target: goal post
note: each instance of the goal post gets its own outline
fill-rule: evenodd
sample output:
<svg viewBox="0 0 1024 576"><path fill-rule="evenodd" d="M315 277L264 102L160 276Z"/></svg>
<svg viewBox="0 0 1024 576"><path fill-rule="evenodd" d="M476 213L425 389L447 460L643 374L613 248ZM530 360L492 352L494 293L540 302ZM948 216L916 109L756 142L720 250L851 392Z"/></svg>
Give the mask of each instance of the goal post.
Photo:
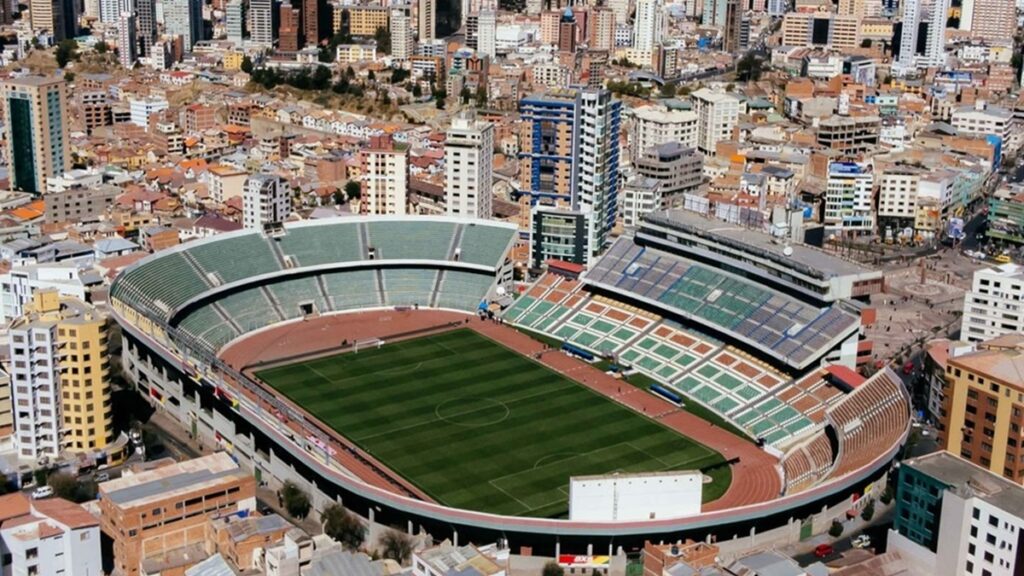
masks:
<svg viewBox="0 0 1024 576"><path fill-rule="evenodd" d="M374 348L379 348L386 342L382 339L378 338L368 338L370 339L359 340L355 341L353 347L354 353L358 353L361 349Z"/></svg>

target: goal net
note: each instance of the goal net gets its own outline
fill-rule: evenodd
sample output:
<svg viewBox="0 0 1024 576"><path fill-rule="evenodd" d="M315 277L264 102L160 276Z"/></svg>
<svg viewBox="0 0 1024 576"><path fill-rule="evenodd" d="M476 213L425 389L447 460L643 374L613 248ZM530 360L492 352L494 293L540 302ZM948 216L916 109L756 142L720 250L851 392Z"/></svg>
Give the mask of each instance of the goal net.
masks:
<svg viewBox="0 0 1024 576"><path fill-rule="evenodd" d="M370 339L359 340L354 343L353 347L353 351L357 353L361 350L366 349L379 348L385 343L383 339L377 338L368 338Z"/></svg>

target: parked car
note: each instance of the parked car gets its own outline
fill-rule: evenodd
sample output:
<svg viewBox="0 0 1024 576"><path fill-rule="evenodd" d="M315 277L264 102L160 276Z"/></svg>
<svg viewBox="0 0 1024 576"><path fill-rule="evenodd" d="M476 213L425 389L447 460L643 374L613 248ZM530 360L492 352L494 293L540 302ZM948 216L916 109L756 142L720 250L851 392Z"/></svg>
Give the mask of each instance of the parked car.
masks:
<svg viewBox="0 0 1024 576"><path fill-rule="evenodd" d="M106 482L110 480L110 476L108 472L100 472L95 475L94 480L97 484L98 483Z"/></svg>
<svg viewBox="0 0 1024 576"><path fill-rule="evenodd" d="M834 554L834 548L829 544L820 544L815 548L814 553L817 558L821 559L829 557Z"/></svg>
<svg viewBox="0 0 1024 576"><path fill-rule="evenodd" d="M32 491L32 498L37 500L46 498L51 497L54 493L53 487L48 486L41 486Z"/></svg>
<svg viewBox="0 0 1024 576"><path fill-rule="evenodd" d="M851 543L852 547L858 549L867 548L871 546L871 540L869 536L865 534L862 534L852 539Z"/></svg>

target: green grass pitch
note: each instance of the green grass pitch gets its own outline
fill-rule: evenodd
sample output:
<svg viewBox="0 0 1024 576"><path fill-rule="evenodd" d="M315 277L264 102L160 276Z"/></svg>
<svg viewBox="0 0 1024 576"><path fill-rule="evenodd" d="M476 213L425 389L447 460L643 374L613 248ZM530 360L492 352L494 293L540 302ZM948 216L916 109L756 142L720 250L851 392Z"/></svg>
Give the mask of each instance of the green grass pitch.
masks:
<svg viewBox="0 0 1024 576"><path fill-rule="evenodd" d="M257 376L445 505L498 514L564 518L568 513L568 487L570 475L700 469L725 461L720 454L608 399L526 357L466 328L446 333L260 371ZM729 467L721 465L710 473L713 481L703 487L705 502L722 496L731 480Z"/></svg>

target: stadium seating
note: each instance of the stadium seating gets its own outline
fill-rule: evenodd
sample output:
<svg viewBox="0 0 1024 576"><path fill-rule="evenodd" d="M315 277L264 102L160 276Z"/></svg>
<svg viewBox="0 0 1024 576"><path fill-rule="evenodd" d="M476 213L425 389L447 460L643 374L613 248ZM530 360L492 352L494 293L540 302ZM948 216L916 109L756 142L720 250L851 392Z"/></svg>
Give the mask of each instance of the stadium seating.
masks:
<svg viewBox="0 0 1024 576"><path fill-rule="evenodd" d="M321 313L329 312L330 308L323 296L314 277L304 277L275 282L267 285L268 289L273 296L285 317L290 319L304 316L301 306L305 304L313 304L314 312Z"/></svg>
<svg viewBox="0 0 1024 576"><path fill-rule="evenodd" d="M424 307L428 306L431 300L438 272L434 270L415 269L411 268L393 269L383 269L384 286L383 287L387 305L394 306L411 306L416 305Z"/></svg>
<svg viewBox="0 0 1024 576"><path fill-rule="evenodd" d="M782 464L785 477L785 494L792 494L797 493L815 485L822 479L828 476L834 463L834 456L830 442L825 431L821 429L809 438L788 451L782 460Z"/></svg>
<svg viewBox="0 0 1024 576"><path fill-rule="evenodd" d="M860 385L828 411L827 418L839 438L840 448L833 477L839 477L856 470L878 457L878 446L893 446L907 430L910 416L910 401L901 379L890 368L884 368Z"/></svg>
<svg viewBox="0 0 1024 576"><path fill-rule="evenodd" d="M476 310L494 282L494 277L486 274L479 274L448 270L443 275L436 305L441 308L449 308L463 310Z"/></svg>
<svg viewBox="0 0 1024 576"><path fill-rule="evenodd" d="M211 242L204 243L186 250L206 273L215 273L224 283L228 283L280 270L281 267L266 239L256 234L248 234Z"/></svg>
<svg viewBox="0 0 1024 576"><path fill-rule="evenodd" d="M214 310L213 305L207 305L193 311L186 316L179 325L179 329L194 338L210 352L214 352L231 340L238 336L238 332Z"/></svg>
<svg viewBox="0 0 1024 576"><path fill-rule="evenodd" d="M448 222L428 221L414 223L409 221L372 221L367 223L370 245L376 252L375 258L379 260L409 259L418 260L448 260L456 225Z"/></svg>
<svg viewBox="0 0 1024 576"><path fill-rule="evenodd" d="M210 288L194 267L179 253L169 253L126 272L115 285L112 291L112 296L133 304L137 304L152 311L159 310L166 319L173 309Z"/></svg>
<svg viewBox="0 0 1024 576"><path fill-rule="evenodd" d="M460 245L460 261L488 266L492 266L503 258L515 231L503 228L480 226L471 224L462 226L462 235Z"/></svg>
<svg viewBox="0 0 1024 576"><path fill-rule="evenodd" d="M752 343L797 368L824 354L831 344L854 333L859 323L856 317L835 307L821 310L780 293L771 292L744 278L728 274L674 255L640 246L627 238L619 238L584 279L585 283L662 303L683 316Z"/></svg>
<svg viewBox="0 0 1024 576"><path fill-rule="evenodd" d="M217 301L231 319L245 332L262 328L271 324L283 320L278 315L260 288L251 288L221 298Z"/></svg>
<svg viewBox="0 0 1024 576"><path fill-rule="evenodd" d="M332 302L332 310L339 311L378 307L382 305L378 293L376 278L376 272L372 270L354 270L350 271L326 273L322 275L322 281Z"/></svg>
<svg viewBox="0 0 1024 576"><path fill-rule="evenodd" d="M360 242L358 221L354 220L335 224L293 227L287 229L287 233L278 239L282 253L293 258L296 267L362 260L363 256Z"/></svg>

